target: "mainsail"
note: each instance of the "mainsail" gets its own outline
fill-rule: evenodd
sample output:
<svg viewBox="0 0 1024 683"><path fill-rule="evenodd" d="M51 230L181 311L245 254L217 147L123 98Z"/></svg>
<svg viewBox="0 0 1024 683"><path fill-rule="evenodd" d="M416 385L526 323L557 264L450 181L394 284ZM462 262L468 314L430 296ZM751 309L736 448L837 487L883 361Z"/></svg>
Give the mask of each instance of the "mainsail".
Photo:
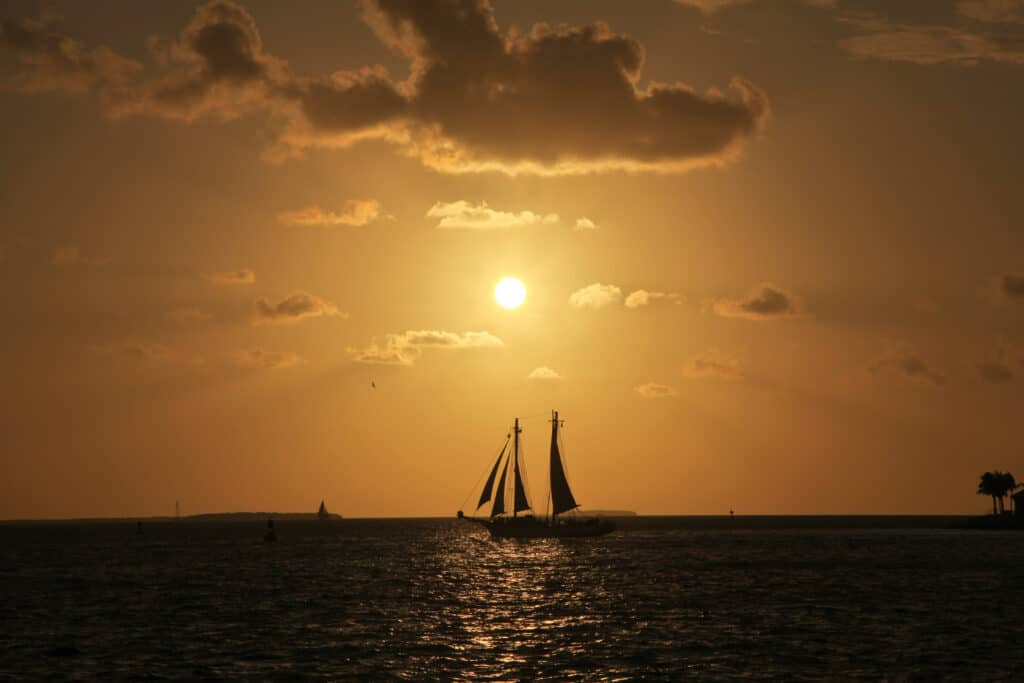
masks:
<svg viewBox="0 0 1024 683"><path fill-rule="evenodd" d="M505 466L502 471L494 496L494 503L490 517L494 517L505 512L505 496L506 476L508 469L508 459L506 459Z"/></svg>
<svg viewBox="0 0 1024 683"><path fill-rule="evenodd" d="M552 505L552 514L556 515L579 507L568 484L558 444L557 435L559 422L557 411L553 412L550 457L550 485Z"/></svg>
<svg viewBox="0 0 1024 683"><path fill-rule="evenodd" d="M515 491L514 511L517 512L530 509L531 507L523 484L523 480L520 469L519 458L516 456L514 468L514 493Z"/></svg>
<svg viewBox="0 0 1024 683"><path fill-rule="evenodd" d="M477 508L478 509L491 499L492 491L495 479L501 460L504 455L508 445L507 439L487 479L480 497Z"/></svg>

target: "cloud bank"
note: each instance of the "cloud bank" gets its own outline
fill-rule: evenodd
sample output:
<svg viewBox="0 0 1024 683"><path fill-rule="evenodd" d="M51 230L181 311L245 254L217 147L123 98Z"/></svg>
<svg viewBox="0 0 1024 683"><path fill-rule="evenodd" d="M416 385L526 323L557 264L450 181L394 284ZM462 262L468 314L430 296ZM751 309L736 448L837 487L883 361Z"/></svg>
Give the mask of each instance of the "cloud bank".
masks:
<svg viewBox="0 0 1024 683"><path fill-rule="evenodd" d="M525 31L501 32L488 0L362 0L363 18L382 43L409 61L408 79L394 81L383 67L372 65L313 78L295 76L286 61L266 51L252 13L232 0L212 0L199 7L174 41L151 40L149 65L120 56L107 47L88 48L65 33L58 20L50 18L7 20L0 24L0 42L19 62L14 86L24 92L60 91L94 97L110 117L146 115L189 123L207 117L226 121L257 110L282 123L266 156L274 161L299 156L311 148L343 148L368 138L386 141L430 168L449 173L488 172L558 175L618 170L671 172L724 164L736 158L748 140L762 130L771 112L767 95L746 79L734 77L726 90L711 89L701 94L683 82L652 82L642 87L643 45L601 23L554 27L541 23Z"/></svg>

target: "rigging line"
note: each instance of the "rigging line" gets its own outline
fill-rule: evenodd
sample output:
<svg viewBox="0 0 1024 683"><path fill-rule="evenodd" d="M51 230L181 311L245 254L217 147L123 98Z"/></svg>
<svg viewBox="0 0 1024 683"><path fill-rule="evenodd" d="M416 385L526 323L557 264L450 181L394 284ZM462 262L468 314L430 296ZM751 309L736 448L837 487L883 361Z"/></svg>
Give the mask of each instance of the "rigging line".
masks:
<svg viewBox="0 0 1024 683"><path fill-rule="evenodd" d="M487 465L484 470L480 475L473 487L469 492L459 509L464 510L467 502L471 499L472 495L491 466ZM503 444L502 449L506 448L511 436L507 436L505 441Z"/></svg>

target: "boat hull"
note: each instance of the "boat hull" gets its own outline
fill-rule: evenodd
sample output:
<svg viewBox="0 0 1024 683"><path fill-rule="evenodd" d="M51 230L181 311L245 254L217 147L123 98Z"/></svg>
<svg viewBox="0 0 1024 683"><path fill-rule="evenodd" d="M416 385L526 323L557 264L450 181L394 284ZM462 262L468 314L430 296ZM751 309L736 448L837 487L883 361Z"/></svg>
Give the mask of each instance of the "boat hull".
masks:
<svg viewBox="0 0 1024 683"><path fill-rule="evenodd" d="M492 538L575 538L603 536L615 530L615 525L612 521L596 519L558 521L554 524L549 524L543 521L528 517L526 518L500 519L491 521L485 524Z"/></svg>

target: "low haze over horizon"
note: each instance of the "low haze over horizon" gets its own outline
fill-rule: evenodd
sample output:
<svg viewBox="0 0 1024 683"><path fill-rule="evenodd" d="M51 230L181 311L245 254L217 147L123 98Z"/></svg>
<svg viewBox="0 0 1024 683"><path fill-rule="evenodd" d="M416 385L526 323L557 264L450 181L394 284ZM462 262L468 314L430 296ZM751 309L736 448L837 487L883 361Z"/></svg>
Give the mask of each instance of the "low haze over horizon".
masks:
<svg viewBox="0 0 1024 683"><path fill-rule="evenodd" d="M344 517L452 515L495 459L515 416L523 418L525 461L538 507L546 494L550 409L561 413L569 480L583 508L631 510L646 514L913 514L982 514L993 502L974 493L983 470L1024 470L1024 244L1020 162L1024 155L1024 0L945 0L893 4L872 0L432 1L309 2L297 7L263 0L162 3L7 0L0 11L0 119L6 132L0 175L0 262L2 337L0 519L172 515L177 499L185 512L314 511L321 500Z"/></svg>

